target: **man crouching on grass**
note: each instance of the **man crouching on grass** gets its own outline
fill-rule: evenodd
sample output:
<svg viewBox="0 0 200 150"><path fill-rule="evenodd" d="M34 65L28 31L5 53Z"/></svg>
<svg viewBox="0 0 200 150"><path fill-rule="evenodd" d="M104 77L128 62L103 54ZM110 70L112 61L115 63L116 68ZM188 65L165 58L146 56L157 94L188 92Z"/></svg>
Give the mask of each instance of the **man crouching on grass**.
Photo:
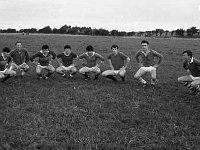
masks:
<svg viewBox="0 0 200 150"><path fill-rule="evenodd" d="M42 48L42 50L41 50L37 53L34 55L30 57L30 61L33 62L37 63L34 60L37 56L39 59L38 63L36 67L36 72L39 78L42 79L40 78L48 79L50 75L54 73L55 72L55 68L51 65L51 59L55 59L56 58L56 54L52 51L49 50L49 46L47 45L43 45ZM42 73L41 73L43 69L47 70L48 71L47 75L43 76Z"/></svg>
<svg viewBox="0 0 200 150"><path fill-rule="evenodd" d="M12 76L15 76L16 74L16 72L15 71L8 68L9 65L11 61L10 53L10 49L8 47L4 47L6 48L3 48L2 53L0 56L0 79L2 79L1 82L5 82L6 80Z"/></svg>
<svg viewBox="0 0 200 150"><path fill-rule="evenodd" d="M187 50L182 53L183 55L184 61L183 66L186 70L186 71L191 74L184 76L178 78L178 82L186 83L184 85L188 87L193 92L190 92L194 95L195 95L200 92L200 61L196 59L192 56L192 52L189 50Z"/></svg>
<svg viewBox="0 0 200 150"><path fill-rule="evenodd" d="M123 82L125 79L125 77L126 69L130 61L130 58L126 55L123 53L119 51L119 49L118 45L112 45L111 47L112 53L110 53L108 57L107 56L110 68L110 70L107 70L102 73L102 77L103 76L114 81L118 81L116 77L118 74L121 78Z"/></svg>
<svg viewBox="0 0 200 150"><path fill-rule="evenodd" d="M87 63L84 67L80 68L79 73L83 75L85 80L91 79L89 75L88 77L88 73L92 72L96 74L95 75L94 80L98 79L99 76L101 72L100 68L100 64L104 62L104 57L97 53L93 51L93 47L90 45L86 47L86 50L87 52L80 55L79 58L80 59L85 59ZM99 58L100 62L98 64L98 60Z"/></svg>
<svg viewBox="0 0 200 150"><path fill-rule="evenodd" d="M15 44L15 46L16 48L10 52L10 55L12 59L12 63L11 64L10 69L15 71L20 70L20 77L23 78L23 77L27 71L28 71L29 67L27 64L29 60L29 56L27 50L27 49L22 47L22 43L18 41Z"/></svg>
<svg viewBox="0 0 200 150"><path fill-rule="evenodd" d="M56 70L57 73L62 75L62 76L66 78L66 72L70 72L69 78L73 77L76 73L77 71L76 64L78 57L75 53L71 52L71 46L69 45L65 45L64 48L64 52L60 54L57 55L57 61L59 64L59 66ZM74 58L76 61L73 63Z"/></svg>

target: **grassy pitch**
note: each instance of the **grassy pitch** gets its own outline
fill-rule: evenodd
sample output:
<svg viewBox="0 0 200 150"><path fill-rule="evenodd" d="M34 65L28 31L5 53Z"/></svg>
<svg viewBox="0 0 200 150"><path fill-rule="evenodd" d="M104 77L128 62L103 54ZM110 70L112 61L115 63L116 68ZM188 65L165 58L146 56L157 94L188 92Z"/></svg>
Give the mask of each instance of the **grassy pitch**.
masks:
<svg viewBox="0 0 200 150"><path fill-rule="evenodd" d="M105 150L110 149L115 150L142 149L200 149L200 96L191 96L188 89L177 83L177 77L187 74L182 66L182 51L189 49L193 51L195 57L200 59L200 39L155 39L151 38L147 39L150 43L150 47L163 54L164 58L162 65L158 69L157 73L158 79L158 85L154 88L151 87L143 88L133 77L138 68L136 61L134 57L138 49L140 49L140 42L144 39L136 38L107 37L52 35L37 35L0 35L0 49L6 46L13 48L16 41L21 41L24 47L28 49L29 54L32 55L41 49L42 44L48 44L53 51L57 54L63 51L64 45L70 44L73 52L79 55L84 52L87 45L92 45L95 51L99 53L106 58L111 51L110 49L111 45L116 44L121 48L119 49L130 57L131 61L127 69L127 76L125 82L121 82L115 83L101 77L97 80L86 81L78 74L72 79L65 79L55 73L47 80L37 80L35 70L35 65L29 62L30 70L26 75L24 79L12 78L7 81L4 84L0 83L0 149L56 149L87 150L92 149L97 150ZM101 67L102 71L109 69L107 61ZM58 64L54 62L54 66L58 68ZM80 62L78 67L80 69Z"/></svg>

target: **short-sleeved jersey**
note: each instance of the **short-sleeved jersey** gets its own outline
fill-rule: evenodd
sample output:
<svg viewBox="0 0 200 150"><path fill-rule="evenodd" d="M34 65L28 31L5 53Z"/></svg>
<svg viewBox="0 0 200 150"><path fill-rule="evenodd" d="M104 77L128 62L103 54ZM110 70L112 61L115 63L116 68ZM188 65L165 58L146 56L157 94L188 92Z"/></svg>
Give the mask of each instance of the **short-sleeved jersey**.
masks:
<svg viewBox="0 0 200 150"><path fill-rule="evenodd" d="M12 59L15 64L20 65L24 63L24 62L27 63L28 63L29 59L29 56L27 50L23 48L23 49L20 50L16 49L12 50L10 53L10 55Z"/></svg>
<svg viewBox="0 0 200 150"><path fill-rule="evenodd" d="M188 68L192 76L196 77L200 77L200 61L194 58L193 58L191 62L189 62L186 60L184 61L183 66L186 70L188 70Z"/></svg>
<svg viewBox="0 0 200 150"><path fill-rule="evenodd" d="M76 54L71 52L69 55L66 55L63 53L57 55L58 60L60 58L62 60L62 64L66 67L70 66L73 62L73 59L78 57L77 56Z"/></svg>
<svg viewBox="0 0 200 150"><path fill-rule="evenodd" d="M114 68L114 70L118 70L124 66L124 64L125 60L129 57L128 56L121 52L119 52L116 54L112 53L108 55L108 57L106 58L110 59L112 64Z"/></svg>
<svg viewBox="0 0 200 150"><path fill-rule="evenodd" d="M97 62L98 59L102 61L104 61L104 56L103 58L100 54L93 52L95 53L91 56L90 56L86 53L83 54L79 56L79 59L83 59L84 58L87 62L86 67L92 67L96 66Z"/></svg>
<svg viewBox="0 0 200 150"><path fill-rule="evenodd" d="M4 58L3 55L0 55L0 71L2 71L6 69L7 64L9 64L11 60L11 57L8 57Z"/></svg>
<svg viewBox="0 0 200 150"><path fill-rule="evenodd" d="M55 59L56 58L56 54L52 51L49 51L49 52L46 57L42 52L41 50L40 52L39 52L34 55L30 57L31 62L32 61L37 57L39 58L39 64L42 66L48 66L51 59Z"/></svg>
<svg viewBox="0 0 200 150"><path fill-rule="evenodd" d="M162 59L162 55L159 53L155 51L150 49L150 51L146 56L144 53L142 49L138 51L135 57L136 57L137 62L139 62L139 58L137 57L141 56L142 60L142 64L146 67L152 66L156 64L155 63L154 59L155 57L159 58L159 63L161 63Z"/></svg>

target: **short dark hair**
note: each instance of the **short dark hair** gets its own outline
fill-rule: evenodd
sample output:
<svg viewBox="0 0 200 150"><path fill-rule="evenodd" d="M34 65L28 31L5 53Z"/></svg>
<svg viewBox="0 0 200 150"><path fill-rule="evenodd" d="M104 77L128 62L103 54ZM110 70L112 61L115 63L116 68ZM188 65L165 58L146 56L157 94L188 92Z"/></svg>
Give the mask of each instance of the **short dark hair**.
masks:
<svg viewBox="0 0 200 150"><path fill-rule="evenodd" d="M47 45L43 45L42 47L42 51L44 49L49 49L49 46Z"/></svg>
<svg viewBox="0 0 200 150"><path fill-rule="evenodd" d="M185 52L184 50L182 54L187 53L187 54L191 59L192 55L192 51L190 50L185 50Z"/></svg>
<svg viewBox="0 0 200 150"><path fill-rule="evenodd" d="M148 46L149 44L150 43L146 40L143 40L141 43L141 44L146 43Z"/></svg>
<svg viewBox="0 0 200 150"><path fill-rule="evenodd" d="M7 47L4 47L2 51L5 52L9 53L10 51L11 50Z"/></svg>
<svg viewBox="0 0 200 150"><path fill-rule="evenodd" d="M89 44L86 48L86 51L93 51L93 47L90 45Z"/></svg>
<svg viewBox="0 0 200 150"><path fill-rule="evenodd" d="M19 41L18 41L14 44L17 45L19 43L23 44Z"/></svg>
<svg viewBox="0 0 200 150"><path fill-rule="evenodd" d="M112 45L111 47L112 48L110 49L115 48L119 49L119 46L117 45Z"/></svg>
<svg viewBox="0 0 200 150"><path fill-rule="evenodd" d="M64 49L71 49L71 46L70 45L66 45L65 44Z"/></svg>

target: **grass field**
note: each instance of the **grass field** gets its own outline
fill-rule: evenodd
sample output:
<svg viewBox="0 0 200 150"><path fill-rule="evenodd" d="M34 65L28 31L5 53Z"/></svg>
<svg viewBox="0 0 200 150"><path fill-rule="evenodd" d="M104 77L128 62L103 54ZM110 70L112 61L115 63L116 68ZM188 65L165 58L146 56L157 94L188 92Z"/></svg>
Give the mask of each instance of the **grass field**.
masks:
<svg viewBox="0 0 200 150"><path fill-rule="evenodd" d="M184 86L177 83L177 77L187 74L182 66L182 50L191 49L196 57L200 60L200 39L147 39L150 43L151 48L163 54L164 59L162 64L157 71L158 77L158 85L154 88L151 87L143 88L133 77L138 68L134 57L138 49L140 49L140 43L142 39L138 38L106 37L80 36L52 35L0 35L0 49L6 46L13 48L16 41L21 41L24 47L28 49L29 54L31 55L40 50L43 44L48 44L57 54L63 51L64 45L69 44L72 46L72 50L79 55L85 51L85 47L90 44L96 49L94 50L106 58L109 52L112 44L117 44L124 53L130 56L131 60L127 70L127 76L125 82L114 83L101 77L96 81L86 81L78 74L72 79L65 79L55 73L47 80L37 80L35 70L35 66L29 62L30 70L24 79L16 78L11 78L5 84L0 83L0 149L12 150L15 149L35 150L40 149L63 150L67 149L74 150L124 150L135 149L139 150L148 149L184 150L189 149L200 149L200 96L192 96L188 90ZM106 61L101 67L102 71L109 68L108 64ZM55 67L59 65L54 63Z"/></svg>

